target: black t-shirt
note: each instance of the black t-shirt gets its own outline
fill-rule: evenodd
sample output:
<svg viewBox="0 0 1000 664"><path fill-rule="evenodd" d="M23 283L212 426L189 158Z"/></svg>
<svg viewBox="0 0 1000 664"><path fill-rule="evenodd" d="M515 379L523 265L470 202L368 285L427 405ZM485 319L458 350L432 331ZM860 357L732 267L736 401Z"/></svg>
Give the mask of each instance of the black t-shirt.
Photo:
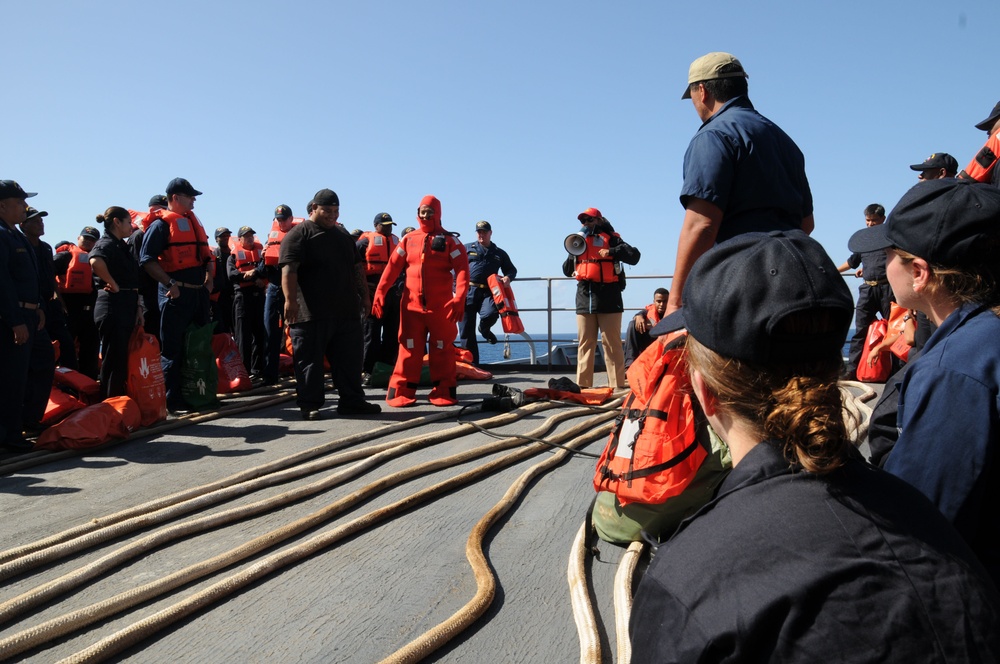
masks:
<svg viewBox="0 0 1000 664"><path fill-rule="evenodd" d="M115 238L105 233L103 237L97 241L89 254L91 258L101 258L105 263L111 276L122 291L138 289L139 285L140 268L131 248L124 240ZM96 280L100 289L106 284L95 275Z"/></svg>
<svg viewBox="0 0 1000 664"><path fill-rule="evenodd" d="M292 228L282 240L279 257L279 266L298 263L298 284L299 322L359 316L360 306L355 282L356 266L362 259L354 240L346 231L337 226L326 230L309 219Z"/></svg>

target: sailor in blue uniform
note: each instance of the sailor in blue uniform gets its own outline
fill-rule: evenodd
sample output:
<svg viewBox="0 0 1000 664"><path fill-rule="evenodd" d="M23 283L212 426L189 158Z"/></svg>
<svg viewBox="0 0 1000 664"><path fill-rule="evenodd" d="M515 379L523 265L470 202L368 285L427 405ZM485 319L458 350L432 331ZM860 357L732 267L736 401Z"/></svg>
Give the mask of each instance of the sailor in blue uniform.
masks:
<svg viewBox="0 0 1000 664"><path fill-rule="evenodd" d="M470 286L466 299L465 316L460 325L459 337L464 347L471 351L474 364L479 364L479 352L475 325L476 315L480 316L479 331L490 344L495 344L497 340L491 329L500 317L486 281L490 275L498 275L502 269L503 276L498 278L504 283L508 283L516 277L517 271L506 252L491 241L492 233L491 224L487 221L479 221L476 225L477 241L466 244L470 270Z"/></svg>
<svg viewBox="0 0 1000 664"><path fill-rule="evenodd" d="M19 184L11 180L0 180L0 241L0 360L4 367L4 378L0 383L0 448L16 451L31 450L32 444L24 439L24 426L35 427L42 418L53 376L54 358L48 336L44 328L44 311L41 307L41 277L34 249L17 227L27 217L26 199L37 194L25 192Z"/></svg>

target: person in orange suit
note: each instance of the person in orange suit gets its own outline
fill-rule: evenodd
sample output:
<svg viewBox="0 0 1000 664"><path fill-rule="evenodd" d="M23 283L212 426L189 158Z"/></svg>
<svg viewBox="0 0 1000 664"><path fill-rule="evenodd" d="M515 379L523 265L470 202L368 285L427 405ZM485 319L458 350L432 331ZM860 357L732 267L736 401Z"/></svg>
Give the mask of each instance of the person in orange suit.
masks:
<svg viewBox="0 0 1000 664"><path fill-rule="evenodd" d="M407 270L400 308L400 349L385 401L394 408L415 405L416 387L419 381L425 345L429 347L429 367L433 387L428 398L434 406L449 406L457 403L454 341L458 322L462 320L469 281L469 266L465 247L457 239L457 235L444 230L441 224L441 203L436 197L428 195L421 200L417 214L419 228L405 235L400 241L380 279L372 307L372 314L381 319L387 294L402 270Z"/></svg>

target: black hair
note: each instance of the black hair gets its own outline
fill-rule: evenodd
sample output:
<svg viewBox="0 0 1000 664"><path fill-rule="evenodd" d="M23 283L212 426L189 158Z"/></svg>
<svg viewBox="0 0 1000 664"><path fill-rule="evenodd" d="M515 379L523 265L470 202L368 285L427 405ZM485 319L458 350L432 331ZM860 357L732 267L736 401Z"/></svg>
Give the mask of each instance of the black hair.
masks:
<svg viewBox="0 0 1000 664"><path fill-rule="evenodd" d="M726 102L737 97L748 95L748 84L746 76L737 76L696 82L692 85L702 84L710 95L719 102ZM742 67L735 63L730 63L719 68L718 73L723 74L743 71Z"/></svg>
<svg viewBox="0 0 1000 664"><path fill-rule="evenodd" d="M122 220L131 223L131 217L129 213L125 208L118 206L111 206L102 214L96 216L96 221L103 224L105 232L111 234L113 224L115 220Z"/></svg>
<svg viewBox="0 0 1000 664"><path fill-rule="evenodd" d="M881 204L873 203L865 207L864 214L866 217L881 218L885 218L885 209Z"/></svg>

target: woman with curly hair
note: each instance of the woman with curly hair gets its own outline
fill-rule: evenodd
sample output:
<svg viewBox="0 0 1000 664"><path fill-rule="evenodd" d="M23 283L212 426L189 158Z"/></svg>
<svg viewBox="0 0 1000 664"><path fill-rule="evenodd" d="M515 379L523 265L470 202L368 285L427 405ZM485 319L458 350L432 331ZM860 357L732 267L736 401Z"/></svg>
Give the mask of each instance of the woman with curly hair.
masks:
<svg viewBox="0 0 1000 664"><path fill-rule="evenodd" d="M906 483L866 464L848 438L838 377L842 364L841 351L854 310L851 293L822 247L800 231L744 234L716 246L697 261L684 288L683 307L654 327L654 335L686 327L689 370L693 392L713 429L730 447L734 467L713 498L658 549L637 591L630 626L634 662L793 661L963 661L988 659L1000 652L1000 599L969 548L930 502Z"/></svg>

